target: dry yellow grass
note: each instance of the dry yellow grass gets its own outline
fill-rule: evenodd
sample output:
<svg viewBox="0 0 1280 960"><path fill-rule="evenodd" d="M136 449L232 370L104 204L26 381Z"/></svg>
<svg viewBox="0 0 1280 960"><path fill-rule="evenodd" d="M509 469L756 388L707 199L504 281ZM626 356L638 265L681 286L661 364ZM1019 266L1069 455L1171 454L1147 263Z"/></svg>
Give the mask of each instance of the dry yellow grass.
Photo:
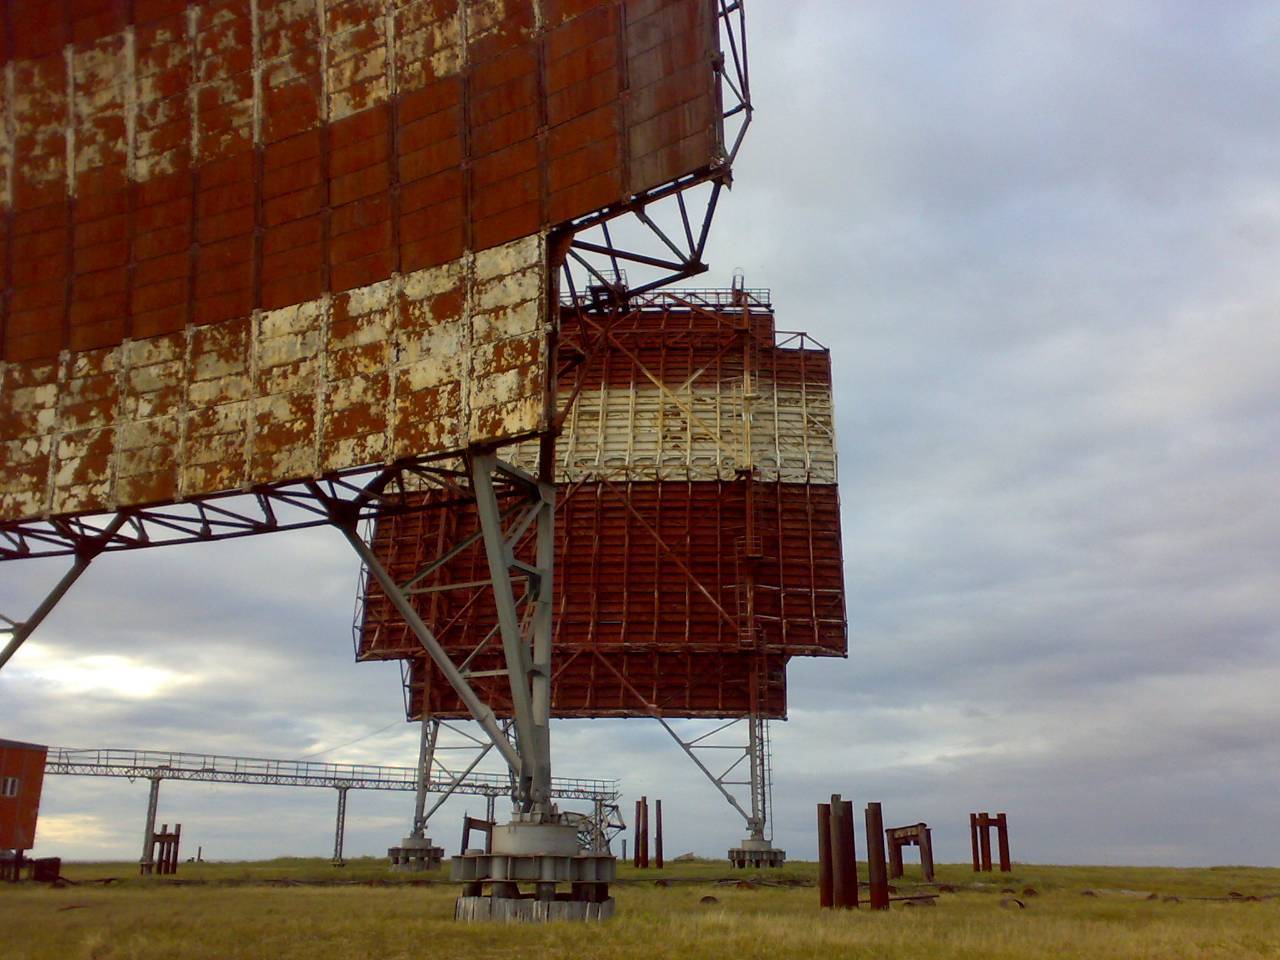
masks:
<svg viewBox="0 0 1280 960"><path fill-rule="evenodd" d="M981 887L964 867L944 866L939 878L960 888L933 908L894 907L888 914L819 912L813 886L742 889L713 883L730 872L722 864L683 864L663 872L674 884L662 889L651 882L658 874L627 871L615 889L620 916L604 925L554 924L522 928L454 924L451 908L458 889L449 883L368 885L390 878L380 863L365 860L338 872L320 861L277 861L263 864L184 865L177 885L162 878L136 880L131 865L70 865L66 871L73 879L116 875L128 880L106 887L86 884L60 889L0 885L0 920L5 960L23 958L344 958L501 958L538 955L573 958L893 958L1227 958L1280 957L1280 869L1165 870L1128 868L1019 867L1013 876L989 875ZM1021 891L1027 884L1038 890L1023 909L1000 906L1005 886ZM799 882L813 878L811 865L796 865L781 875ZM348 881L340 885L278 885L283 878ZM1226 901L1189 899L1226 896L1231 891L1264 899ZM1179 896L1179 902L1145 899L1148 892ZM720 902L709 906L698 901L709 894Z"/></svg>

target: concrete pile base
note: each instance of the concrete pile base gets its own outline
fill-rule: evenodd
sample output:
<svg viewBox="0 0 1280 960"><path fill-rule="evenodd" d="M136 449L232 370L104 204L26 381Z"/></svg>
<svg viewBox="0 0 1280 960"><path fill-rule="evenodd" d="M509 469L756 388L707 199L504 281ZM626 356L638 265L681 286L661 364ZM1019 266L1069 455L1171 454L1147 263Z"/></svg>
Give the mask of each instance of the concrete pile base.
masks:
<svg viewBox="0 0 1280 960"><path fill-rule="evenodd" d="M741 847L728 849L728 858L732 868L776 868L784 866L786 855L784 850L774 848L765 840L747 838Z"/></svg>
<svg viewBox="0 0 1280 960"><path fill-rule="evenodd" d="M451 859L451 878L463 883L463 894L456 903L455 918L466 921L537 922L556 920L602 920L614 915L614 901L609 896L609 885L616 876L616 859L610 854L583 851L579 845L575 825L561 822L533 822L519 820L493 827L491 851L469 850ZM557 884L569 884L570 892L557 893ZM527 892L519 890L523 882Z"/></svg>
<svg viewBox="0 0 1280 960"><path fill-rule="evenodd" d="M388 848L388 857L393 871L402 872L416 872L437 869L443 860L443 847L434 846L429 838L404 837L401 846Z"/></svg>
<svg viewBox="0 0 1280 960"><path fill-rule="evenodd" d="M455 909L455 920L467 922L545 922L562 920L579 921L597 921L611 918L615 911L615 901L611 896L600 902L567 899L541 900L532 897L515 899L492 896L464 896L457 899Z"/></svg>

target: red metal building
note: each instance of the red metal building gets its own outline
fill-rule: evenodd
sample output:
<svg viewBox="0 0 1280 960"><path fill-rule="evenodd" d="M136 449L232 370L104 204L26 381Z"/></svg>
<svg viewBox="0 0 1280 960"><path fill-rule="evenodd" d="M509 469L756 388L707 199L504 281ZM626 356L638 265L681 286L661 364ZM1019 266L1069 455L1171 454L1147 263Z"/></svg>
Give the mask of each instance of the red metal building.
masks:
<svg viewBox="0 0 1280 960"><path fill-rule="evenodd" d="M12 850L23 851L31 849L34 845L47 748L41 745L0 739L0 850Z"/></svg>

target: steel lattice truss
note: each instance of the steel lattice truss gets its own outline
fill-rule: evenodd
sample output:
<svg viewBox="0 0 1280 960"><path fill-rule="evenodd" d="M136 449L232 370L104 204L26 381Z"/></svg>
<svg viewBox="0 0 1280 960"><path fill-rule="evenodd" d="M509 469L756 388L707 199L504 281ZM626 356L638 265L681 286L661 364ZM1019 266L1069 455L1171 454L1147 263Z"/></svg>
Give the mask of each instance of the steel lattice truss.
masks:
<svg viewBox="0 0 1280 960"><path fill-rule="evenodd" d="M418 770L414 767L332 763L316 761L271 759L143 750L49 748L45 770L48 775L89 776L196 781L258 785L390 791L415 791L418 787ZM434 772L427 790L437 792L452 789L452 793L490 797L509 796L512 790L508 774L470 772L458 779ZM551 778L551 794L558 799L614 803L620 795L619 781L573 778Z"/></svg>

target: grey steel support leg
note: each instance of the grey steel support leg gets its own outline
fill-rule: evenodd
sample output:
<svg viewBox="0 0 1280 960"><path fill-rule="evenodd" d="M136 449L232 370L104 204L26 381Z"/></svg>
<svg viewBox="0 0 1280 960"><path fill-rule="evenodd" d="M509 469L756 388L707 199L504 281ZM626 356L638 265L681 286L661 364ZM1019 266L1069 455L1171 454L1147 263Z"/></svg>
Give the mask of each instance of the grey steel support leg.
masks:
<svg viewBox="0 0 1280 960"><path fill-rule="evenodd" d="M338 796L335 829L334 847L332 860L333 866L341 866L345 863L343 857L347 795L349 787L345 786L340 786L336 788Z"/></svg>
<svg viewBox="0 0 1280 960"><path fill-rule="evenodd" d="M764 831L767 813L764 785L766 760L763 755L764 736L761 727L767 722L752 714L748 719L748 748L751 803L751 815L748 821L748 834L751 839L764 841L765 837Z"/></svg>
<svg viewBox="0 0 1280 960"><path fill-rule="evenodd" d="M140 859L140 873L144 875L150 875L154 868L154 844L155 824L158 808L158 800L161 777L151 777L148 805L144 829L144 834L142 852Z"/></svg>
<svg viewBox="0 0 1280 960"><path fill-rule="evenodd" d="M493 711L470 684L470 677L495 676L499 671L468 672L469 658L457 665L415 609L408 594L430 588L415 585L438 566L433 560L404 584L397 583L358 532L356 512L328 497L329 520L342 531L388 599L508 765L515 807L511 821L491 828L491 846L483 855L463 852L451 860L451 877L464 884L456 915L463 919L517 917L527 912L528 901L519 895L518 883L535 883L539 915L602 915L613 910L606 891L615 874L615 859L607 853L583 852L576 823L556 810L551 797L550 722L555 486L499 460L490 450L470 453L469 473L497 622L494 632L500 640L512 707L510 724L500 727ZM532 563L514 551L532 529L536 556ZM556 883L570 883L572 907L564 907L555 893ZM523 594L517 599L514 580L523 580ZM325 496L317 483L312 485L318 496ZM420 819L429 820L434 810L428 810Z"/></svg>
<svg viewBox="0 0 1280 960"><path fill-rule="evenodd" d="M734 810L746 821L749 827L751 823L751 817L727 788L726 784L732 785L738 782L725 779L741 760L741 757L719 776L712 772L702 761L695 752L700 742L727 728L738 721L731 721L694 740L686 742L676 732L661 716L654 717L717 789ZM708 746L700 749L710 749Z"/></svg>
<svg viewBox="0 0 1280 960"><path fill-rule="evenodd" d="M425 804L430 785L430 779L434 758L434 754L439 732L440 722L425 715L422 720L421 739L418 763L418 779L411 836L418 838L424 837L427 823L425 812Z"/></svg>
<svg viewBox="0 0 1280 960"><path fill-rule="evenodd" d="M781 866L785 859L785 851L774 848L767 830L771 791L770 757L767 720L753 714L746 717L731 720L689 741L684 741L661 716L654 716L745 822L748 834L740 847L731 848L728 855L733 866ZM727 750L733 759L718 776L698 757L698 751ZM707 741L743 720L747 723L747 744L717 743ZM729 790L731 786L747 788L749 812ZM731 779L745 761L747 765L746 779Z"/></svg>
<svg viewBox="0 0 1280 960"><path fill-rule="evenodd" d="M516 734L521 747L521 763L514 766L519 775L523 812L550 813L549 688L550 681L551 569L554 559L553 527L554 489L550 484L537 484L541 502L537 520L537 568L520 567L531 579L531 593L535 604L533 651L522 633L510 572L517 565L504 532L494 484L499 461L492 453L473 456L472 477L478 519L481 527L508 676Z"/></svg>
<svg viewBox="0 0 1280 960"><path fill-rule="evenodd" d="M533 600L533 662L531 675L532 701L539 767L535 770L535 790L545 790L546 803L550 801L551 755L549 731L551 707L551 697L555 544L554 540L555 486L545 483L539 483L541 507L537 520L535 561L539 572Z"/></svg>
<svg viewBox="0 0 1280 960"><path fill-rule="evenodd" d="M594 801L593 811L592 850L596 852L604 852L607 846L606 837L606 814L604 801L598 798Z"/></svg>

